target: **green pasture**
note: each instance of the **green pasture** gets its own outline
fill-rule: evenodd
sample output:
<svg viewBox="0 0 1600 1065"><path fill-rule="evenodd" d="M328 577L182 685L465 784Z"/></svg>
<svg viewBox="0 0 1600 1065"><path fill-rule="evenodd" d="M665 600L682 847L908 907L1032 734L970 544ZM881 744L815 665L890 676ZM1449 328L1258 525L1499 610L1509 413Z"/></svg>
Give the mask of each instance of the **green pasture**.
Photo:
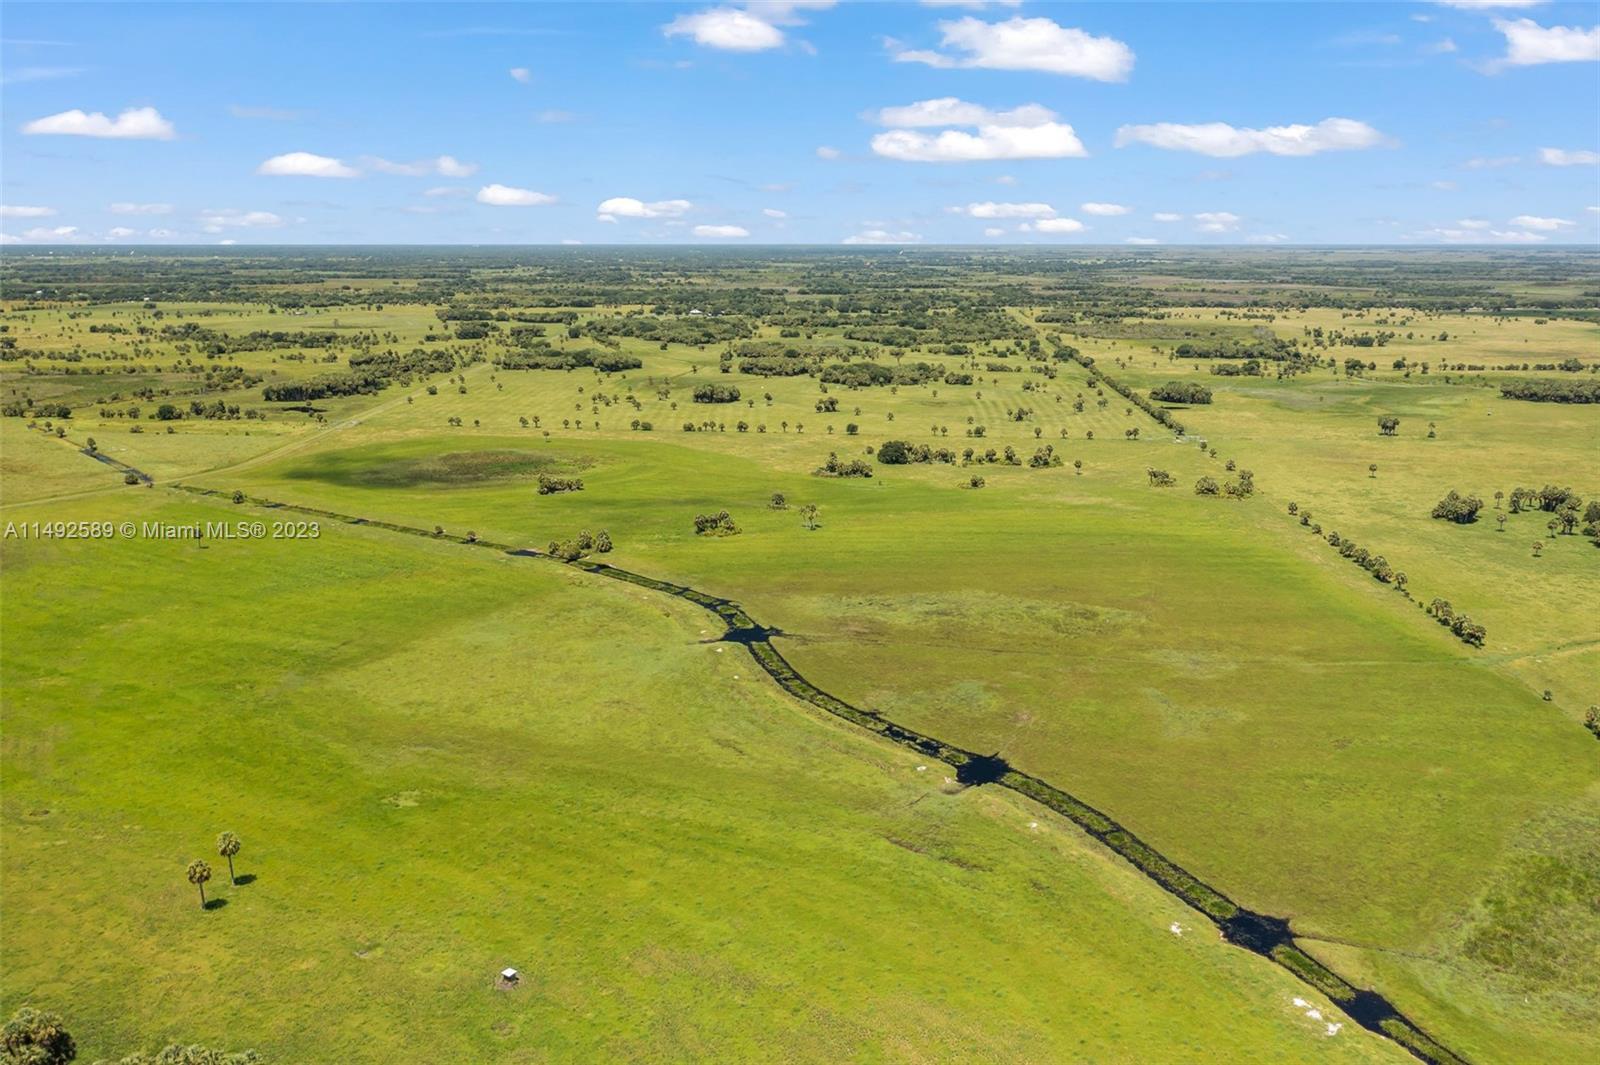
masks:
<svg viewBox="0 0 1600 1065"><path fill-rule="evenodd" d="M4 1009L27 1002L68 1015L85 1061L177 1040L256 1048L273 1061L461 1060L1028 1060L1404 1060L1403 1052L1348 1025L1332 1038L1293 999L1329 1006L1285 973L1219 941L1206 924L1064 823L1005 795L951 787L947 771L814 716L775 689L738 647L708 643L710 617L689 605L533 560L336 525L314 541L5 541L4 895ZM32 508L40 518L183 522L239 518L247 508L196 503L159 489ZM211 858L215 908L203 912L182 870L194 856ZM244 838L235 887L211 841L224 828ZM525 974L515 991L496 991L493 974L510 964Z"/></svg>
<svg viewBox="0 0 1600 1065"><path fill-rule="evenodd" d="M1282 511L1291 499L1310 511L1325 530L1353 538L1406 572L1420 597L1443 596L1490 629L1484 657L1500 663L1537 693L1547 690L1576 719L1600 698L1600 651L1589 606L1600 598L1600 552L1582 535L1549 535L1547 512L1510 513L1508 501L1497 510L1493 493L1554 484L1575 489L1586 501L1600 496L1600 411L1591 405L1539 404L1501 398L1497 389L1380 372L1370 381L1313 373L1284 380L1213 376L1202 366L1136 367L1122 376L1143 389L1170 379L1201 381L1214 390L1214 404L1184 411L1184 424L1218 450L1252 468L1267 495ZM1428 517L1435 503L1450 490L1480 497L1485 505L1476 522L1466 527ZM1377 419L1388 414L1401 419L1396 436L1381 436Z"/></svg>
<svg viewBox="0 0 1600 1065"><path fill-rule="evenodd" d="M815 478L795 451L827 442L767 441L773 458L742 457L723 434L682 434L696 443L413 439L295 457L212 486L534 546L588 529L609 531L619 564L737 598L760 620L790 632L783 651L815 683L912 726L975 749L994 750L1115 815L1167 854L1253 908L1292 915L1302 933L1423 953L1449 952L1451 931L1477 905L1484 878L1532 821L1574 814L1594 798L1591 738L1572 720L1421 617L1415 606L1301 533L1267 500L1232 503L1146 486L1142 462L1159 447L1187 479L1211 461L1172 444L1105 442L1085 470L988 469L989 487L964 491L952 467L883 469L868 482ZM1490 1049L1533 1038L1563 1047L1562 1026L1525 1023L1452 1032ZM583 492L539 497L530 471L540 455L586 482ZM745 531L710 541L693 536L691 517L726 508ZM794 512L769 509L771 492L820 507L822 528L807 532ZM494 457L478 464L454 456L447 465L473 473L452 483L434 464L447 446L452 456L481 448ZM1533 936L1533 954L1559 948L1544 936ZM499 461L508 464L505 478L483 475Z"/></svg>

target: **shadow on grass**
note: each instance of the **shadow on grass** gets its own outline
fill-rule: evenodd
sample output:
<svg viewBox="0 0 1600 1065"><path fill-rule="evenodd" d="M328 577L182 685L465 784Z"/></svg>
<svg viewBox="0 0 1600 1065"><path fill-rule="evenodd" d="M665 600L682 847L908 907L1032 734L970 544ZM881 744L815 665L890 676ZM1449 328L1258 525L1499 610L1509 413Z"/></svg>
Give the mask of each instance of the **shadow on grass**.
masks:
<svg viewBox="0 0 1600 1065"><path fill-rule="evenodd" d="M256 875L247 873L236 876L233 880L234 886L243 886L251 884L257 879Z"/></svg>
<svg viewBox="0 0 1600 1065"><path fill-rule="evenodd" d="M207 900L202 908L207 912L220 909L224 907L228 904L228 899L221 897L215 897Z"/></svg>

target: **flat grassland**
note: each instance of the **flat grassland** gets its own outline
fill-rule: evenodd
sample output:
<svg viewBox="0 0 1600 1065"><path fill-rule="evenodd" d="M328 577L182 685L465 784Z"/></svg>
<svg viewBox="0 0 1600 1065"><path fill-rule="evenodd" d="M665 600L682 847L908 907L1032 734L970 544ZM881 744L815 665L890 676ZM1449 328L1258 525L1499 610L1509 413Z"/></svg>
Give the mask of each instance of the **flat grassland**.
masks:
<svg viewBox="0 0 1600 1065"><path fill-rule="evenodd" d="M128 343L89 324L158 327L141 301L10 305L4 318L34 373L6 362L2 398L69 404L73 417L0 419L0 520L235 520L273 513L170 493L173 481L535 548L603 528L617 546L604 560L742 602L812 682L907 726L1004 758L1092 803L1246 906L1291 918L1305 949L1388 998L1469 1060L1579 1060L1600 1055L1600 848L1598 746L1581 721L1600 696L1600 555L1588 536L1549 534L1542 512L1495 518L1493 491L1556 484L1599 496L1600 406L1504 400L1501 380L1593 381L1600 331L1590 317L1350 305L1342 278L1329 278L1322 306L1192 305L1196 272L1249 274L1249 264L1176 262L1171 276L1136 273L1149 302L1121 313L1052 314L1067 297L1026 257L1000 271L871 259L912 292L941 269L954 316L997 305L965 345L751 313L751 341L944 374L868 388L743 372L732 342L611 341L643 366L619 372L508 369L504 335L464 341L426 304L351 304L266 313L268 299L156 305L222 335L281 329L379 337L370 347L453 351L456 368L359 395L265 404L263 384L313 380L343 343L218 354L152 332L114 379L75 373ZM99 1053L178 1037L253 1046L283 1061L330 1049L350 1060L403 1060L423 1031L448 1055L512 1061L562 1057L921 1060L950 1053L995 1060L1405 1059L1349 1022L1333 1037L1292 1000L1321 998L1242 950L1064 822L820 718L786 697L688 605L536 561L335 523L314 541L4 541L6 906L4 1006L45 1003L77 1017ZM1308 339L1310 333L1393 331L1380 347L1317 346L1318 364L1283 377L1213 375L1218 359L1173 358L1179 342ZM648 305L559 276L560 306L517 273L496 279L501 309L572 317L540 328L556 350L590 346L590 325ZM635 267L694 279L709 309L765 285L799 308L816 265L753 257L749 262ZM225 827L245 836L244 884L204 915L181 871ZM1213 403L1172 409L1181 439L1071 359L1052 357L1063 343L1140 397L1167 380L1206 385ZM1409 595L1355 567L1287 510L1290 503L1406 571ZM1487 626L1485 648L1466 647L1420 609L1439 596ZM895 439L954 451L956 464L882 465L867 451ZM1427 516L1450 488L1485 499L1478 522L1460 526ZM870 291L884 325L915 319L852 259L838 270ZM258 416L151 418L155 404L192 398ZM1198 496L1195 481L1255 473L1251 499ZM76 453L92 435L100 453L155 477L147 489ZM818 477L829 454L872 464L873 478ZM697 537L691 519L727 509L740 534ZM235 366L252 384L206 379L185 361ZM515 992L492 991L492 973L511 963L530 976ZM583 491L537 495L540 474L582 478ZM695 402L703 385L737 386L736 402ZM1593 263L1577 261L1568 298L1593 286Z"/></svg>

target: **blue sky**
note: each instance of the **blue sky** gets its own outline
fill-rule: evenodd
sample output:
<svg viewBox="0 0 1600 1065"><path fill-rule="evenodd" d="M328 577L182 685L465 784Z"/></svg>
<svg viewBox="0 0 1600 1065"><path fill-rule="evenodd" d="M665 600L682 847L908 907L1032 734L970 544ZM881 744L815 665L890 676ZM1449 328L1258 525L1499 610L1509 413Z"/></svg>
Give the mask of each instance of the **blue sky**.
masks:
<svg viewBox="0 0 1600 1065"><path fill-rule="evenodd" d="M1586 3L1234 4L798 3L384 4L296 5L7 3L4 30L0 230L8 243L699 243L704 244L1595 243L1600 228L1600 7Z"/></svg>

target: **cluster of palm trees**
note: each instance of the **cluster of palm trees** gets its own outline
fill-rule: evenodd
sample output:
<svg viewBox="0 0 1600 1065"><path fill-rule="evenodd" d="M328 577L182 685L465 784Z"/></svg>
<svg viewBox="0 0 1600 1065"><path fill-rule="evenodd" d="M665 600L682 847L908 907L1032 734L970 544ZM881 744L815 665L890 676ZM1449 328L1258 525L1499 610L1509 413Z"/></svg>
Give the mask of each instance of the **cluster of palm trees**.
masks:
<svg viewBox="0 0 1600 1065"><path fill-rule="evenodd" d="M227 860L229 870L230 884L236 884L233 859L241 850L242 842L239 836L231 831L224 831L217 836L216 845L218 855ZM186 875L189 882L197 886L200 896L200 902L202 909L206 908L205 884L212 878L212 871L209 863L202 859L195 859L189 863L186 869Z"/></svg>

